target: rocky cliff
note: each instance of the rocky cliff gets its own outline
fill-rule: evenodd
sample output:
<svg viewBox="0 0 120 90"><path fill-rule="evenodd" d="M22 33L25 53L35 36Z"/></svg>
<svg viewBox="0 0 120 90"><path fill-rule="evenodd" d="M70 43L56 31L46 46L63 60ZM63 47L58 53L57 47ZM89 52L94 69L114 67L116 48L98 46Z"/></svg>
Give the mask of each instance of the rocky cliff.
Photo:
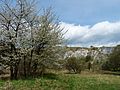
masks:
<svg viewBox="0 0 120 90"><path fill-rule="evenodd" d="M84 57L88 56L88 55L93 57L93 59L99 60L100 59L104 59L108 54L109 56L110 52L111 54L114 47L94 47L86 48L82 47L84 48L80 47L68 47L66 54L65 52L65 57L63 58L70 57Z"/></svg>

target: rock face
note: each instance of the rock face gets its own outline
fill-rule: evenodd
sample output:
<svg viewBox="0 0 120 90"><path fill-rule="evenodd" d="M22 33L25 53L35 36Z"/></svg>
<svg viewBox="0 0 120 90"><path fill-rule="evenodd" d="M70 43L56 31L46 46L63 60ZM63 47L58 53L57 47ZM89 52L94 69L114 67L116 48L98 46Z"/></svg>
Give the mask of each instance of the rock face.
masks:
<svg viewBox="0 0 120 90"><path fill-rule="evenodd" d="M113 52L111 51L115 48L113 47L101 47L98 49L102 52L101 53L105 54L109 54Z"/></svg>
<svg viewBox="0 0 120 90"><path fill-rule="evenodd" d="M89 55L89 56L94 57L92 58L97 60L100 59L107 57L105 56L108 55L112 52L113 48L114 47L103 47L95 48L97 47L85 48L79 48L75 49L77 48L74 49L74 47L70 47L70 49L65 53L65 57L63 58L70 57L85 57ZM72 49L71 50L71 48L72 48Z"/></svg>

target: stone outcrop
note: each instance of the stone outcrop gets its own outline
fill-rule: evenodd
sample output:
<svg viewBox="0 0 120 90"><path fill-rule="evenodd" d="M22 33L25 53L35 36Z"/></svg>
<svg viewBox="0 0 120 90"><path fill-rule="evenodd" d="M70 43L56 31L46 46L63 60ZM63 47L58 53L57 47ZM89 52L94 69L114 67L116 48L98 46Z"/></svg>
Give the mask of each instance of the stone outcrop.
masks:
<svg viewBox="0 0 120 90"><path fill-rule="evenodd" d="M89 55L89 56L94 57L92 58L98 60L104 58L111 53L114 47L97 47L83 48L77 48L76 50L76 47L69 47L69 51L68 49L66 53L65 52L65 57L63 58L70 57L85 57Z"/></svg>

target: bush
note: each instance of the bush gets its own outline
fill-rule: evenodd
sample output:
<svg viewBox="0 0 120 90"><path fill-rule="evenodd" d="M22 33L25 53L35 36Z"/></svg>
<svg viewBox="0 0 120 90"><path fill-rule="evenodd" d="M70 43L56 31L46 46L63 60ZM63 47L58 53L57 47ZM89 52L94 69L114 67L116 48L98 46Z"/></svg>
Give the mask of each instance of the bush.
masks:
<svg viewBox="0 0 120 90"><path fill-rule="evenodd" d="M109 56L108 60L102 65L102 69L104 70L115 71L120 71L120 45L116 46L118 47L115 47L113 51Z"/></svg>
<svg viewBox="0 0 120 90"><path fill-rule="evenodd" d="M85 58L81 58L71 57L69 58L68 58L65 65L67 70L69 70L69 72L77 73L81 73L81 71L83 68L84 63L83 65L84 61L83 59Z"/></svg>

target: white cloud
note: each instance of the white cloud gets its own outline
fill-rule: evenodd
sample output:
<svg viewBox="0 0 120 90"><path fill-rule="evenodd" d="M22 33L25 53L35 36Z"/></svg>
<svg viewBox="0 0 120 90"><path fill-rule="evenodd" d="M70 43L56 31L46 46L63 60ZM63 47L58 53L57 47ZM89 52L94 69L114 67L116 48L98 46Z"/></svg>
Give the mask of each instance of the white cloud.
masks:
<svg viewBox="0 0 120 90"><path fill-rule="evenodd" d="M120 44L120 22L113 22L103 21L105 22L101 22L96 24L92 26L88 25L84 26L71 24L63 22L60 23L61 27L63 27L66 32L67 29L67 33L65 34L65 38L68 39L68 45L73 46L80 46L87 47L92 45L95 46L113 46L119 44Z"/></svg>

